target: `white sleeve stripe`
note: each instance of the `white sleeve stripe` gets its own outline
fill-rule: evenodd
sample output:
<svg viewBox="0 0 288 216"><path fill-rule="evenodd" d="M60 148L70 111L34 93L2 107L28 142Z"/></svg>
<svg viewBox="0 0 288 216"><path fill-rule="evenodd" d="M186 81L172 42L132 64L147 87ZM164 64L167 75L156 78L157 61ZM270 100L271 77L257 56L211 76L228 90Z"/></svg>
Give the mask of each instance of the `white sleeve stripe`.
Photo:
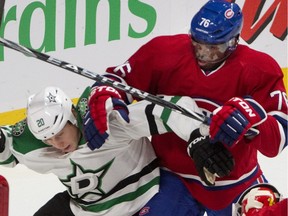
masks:
<svg viewBox="0 0 288 216"><path fill-rule="evenodd" d="M284 129L282 125L277 121L278 126L280 135L280 143L278 153L279 154L281 153L285 146L285 143L287 143L286 139L288 138L286 137Z"/></svg>

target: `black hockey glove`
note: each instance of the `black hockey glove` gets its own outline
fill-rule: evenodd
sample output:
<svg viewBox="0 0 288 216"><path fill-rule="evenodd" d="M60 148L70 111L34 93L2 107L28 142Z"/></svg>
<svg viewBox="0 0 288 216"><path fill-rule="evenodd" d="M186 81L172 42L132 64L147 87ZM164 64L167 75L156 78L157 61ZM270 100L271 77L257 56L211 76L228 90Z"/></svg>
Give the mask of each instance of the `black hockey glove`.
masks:
<svg viewBox="0 0 288 216"><path fill-rule="evenodd" d="M219 142L215 143L210 143L209 136L202 136L199 131L199 129L195 129L191 134L188 147L188 153L194 161L197 170L200 177L207 185L212 186L215 184L215 177L221 177L228 176L234 167L234 159L231 153Z"/></svg>
<svg viewBox="0 0 288 216"><path fill-rule="evenodd" d="M5 145L6 139L4 134L0 128L0 153L2 153L5 149Z"/></svg>

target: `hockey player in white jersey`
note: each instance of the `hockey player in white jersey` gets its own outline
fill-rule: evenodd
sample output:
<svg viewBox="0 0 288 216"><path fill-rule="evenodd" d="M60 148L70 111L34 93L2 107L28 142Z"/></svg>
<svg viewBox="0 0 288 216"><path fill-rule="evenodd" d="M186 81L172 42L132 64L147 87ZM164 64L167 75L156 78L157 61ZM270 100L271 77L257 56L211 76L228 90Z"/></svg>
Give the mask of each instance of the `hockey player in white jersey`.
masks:
<svg viewBox="0 0 288 216"><path fill-rule="evenodd" d="M108 216L151 215L166 215L168 207L163 205L162 208L155 208L151 211L141 208L153 197L153 201L157 200L159 188L160 174L156 156L150 143L148 136L165 133L172 131L185 140L195 144L198 137L190 137L191 132L198 128L201 123L185 116L146 101L138 102L127 107L120 99L119 93L112 87L93 87L93 92L89 86L81 96L76 107L62 90L56 87L48 87L36 94L29 97L27 108L27 118L11 126L1 127L0 164L12 167L20 163L39 173L54 173L67 188L67 192L59 193L35 213L35 216L55 215L60 216L98 216L103 215ZM204 163L209 172L219 176L228 175L233 166L233 158L225 148L219 147L214 155L207 156L207 160L201 159L199 163L203 173ZM184 107L200 112L192 99L185 97L165 97L166 100L171 100ZM189 153L198 151L203 146L208 147L202 140L198 145L189 145ZM214 157L222 153L227 156L223 159L224 163L215 162ZM89 103L94 91L100 91L104 94L97 94L97 100L93 99L93 104ZM109 125L101 124L103 118L109 118ZM171 210L171 215L176 216ZM91 108L94 112L90 113Z"/></svg>

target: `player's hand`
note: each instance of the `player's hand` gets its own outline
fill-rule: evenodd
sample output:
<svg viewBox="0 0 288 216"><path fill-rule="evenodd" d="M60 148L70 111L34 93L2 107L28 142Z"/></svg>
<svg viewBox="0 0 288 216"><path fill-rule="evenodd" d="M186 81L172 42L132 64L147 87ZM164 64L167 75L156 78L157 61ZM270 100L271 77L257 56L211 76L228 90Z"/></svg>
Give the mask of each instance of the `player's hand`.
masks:
<svg viewBox="0 0 288 216"><path fill-rule="evenodd" d="M114 116L117 118L120 123L124 124L129 123L129 111L125 103L121 99L121 97L117 90L112 87L106 86L97 86L92 88L88 102L89 111L86 114L84 121L84 131L85 137L88 142L88 145L92 150L96 148L100 148L108 137L109 135L108 119L110 114L113 112Z"/></svg>
<svg viewBox="0 0 288 216"><path fill-rule="evenodd" d="M103 133L100 133L93 120L91 116L91 114L89 110L88 110L84 118L84 135L87 142L88 147L92 150L100 148L105 142L109 135L108 131Z"/></svg>
<svg viewBox="0 0 288 216"><path fill-rule="evenodd" d="M104 77L108 78L108 79L124 85L128 85L126 81L121 77L113 73L105 72L101 75ZM133 101L134 100L131 94L127 93L124 91L118 91L118 92L121 96L122 100L127 104L131 104ZM97 81L91 86L94 87L99 86L103 85L103 84Z"/></svg>
<svg viewBox="0 0 288 216"><path fill-rule="evenodd" d="M212 142L220 142L227 145L227 146L231 147L241 140L248 130L253 133L254 136L260 132L254 128L254 127L260 124L267 119L267 115L263 107L254 100L250 98L244 98L234 97L228 101L221 107L217 108L213 113L211 120L210 127L210 131L209 131Z"/></svg>
<svg viewBox="0 0 288 216"><path fill-rule="evenodd" d="M220 143L210 143L209 136L201 136L199 129L195 129L191 134L187 151L190 156L194 161L197 170L200 177L207 185L212 186L215 184L215 177L221 177L228 176L234 167L234 159L231 153Z"/></svg>
<svg viewBox="0 0 288 216"><path fill-rule="evenodd" d="M5 146L6 138L1 128L0 129L0 153L1 153L5 150Z"/></svg>
<svg viewBox="0 0 288 216"><path fill-rule="evenodd" d="M97 86L92 88L89 99L88 103L91 116L94 122L100 133L104 133L108 128L108 117L110 113L114 110L115 110L117 114L116 116L121 123L126 124L124 123L129 123L129 111L126 104L122 101L121 95L119 94L117 90L112 87L108 86Z"/></svg>

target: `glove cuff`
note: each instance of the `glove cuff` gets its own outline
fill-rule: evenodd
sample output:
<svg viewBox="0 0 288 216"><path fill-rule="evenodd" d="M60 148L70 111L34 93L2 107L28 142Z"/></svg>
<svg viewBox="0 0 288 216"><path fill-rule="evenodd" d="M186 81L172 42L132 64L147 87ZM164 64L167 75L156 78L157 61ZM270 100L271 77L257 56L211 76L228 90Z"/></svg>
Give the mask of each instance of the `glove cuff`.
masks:
<svg viewBox="0 0 288 216"><path fill-rule="evenodd" d="M236 107L241 113L243 115L248 119L251 124L251 127L254 127L260 124L266 120L267 116L266 112L262 106L257 102L253 99L247 96L247 97L242 98L240 97L234 97L225 103L225 105L229 105L233 107Z"/></svg>
<svg viewBox="0 0 288 216"><path fill-rule="evenodd" d="M89 107L94 100L102 96L122 99L121 96L118 91L114 88L109 86L104 86L105 85L101 86L94 86L91 90L90 95L88 99L88 101Z"/></svg>
<svg viewBox="0 0 288 216"><path fill-rule="evenodd" d="M256 112L262 120L251 126L254 127L264 122L267 118L267 114L263 107L256 101L254 99L250 98L245 98L245 102L246 100Z"/></svg>
<svg viewBox="0 0 288 216"><path fill-rule="evenodd" d="M196 129L191 133L188 143L189 143L187 149L188 155L193 158L193 154L194 152L197 148L199 146L204 143L209 142L209 138L210 137L201 135L199 128L197 129Z"/></svg>

